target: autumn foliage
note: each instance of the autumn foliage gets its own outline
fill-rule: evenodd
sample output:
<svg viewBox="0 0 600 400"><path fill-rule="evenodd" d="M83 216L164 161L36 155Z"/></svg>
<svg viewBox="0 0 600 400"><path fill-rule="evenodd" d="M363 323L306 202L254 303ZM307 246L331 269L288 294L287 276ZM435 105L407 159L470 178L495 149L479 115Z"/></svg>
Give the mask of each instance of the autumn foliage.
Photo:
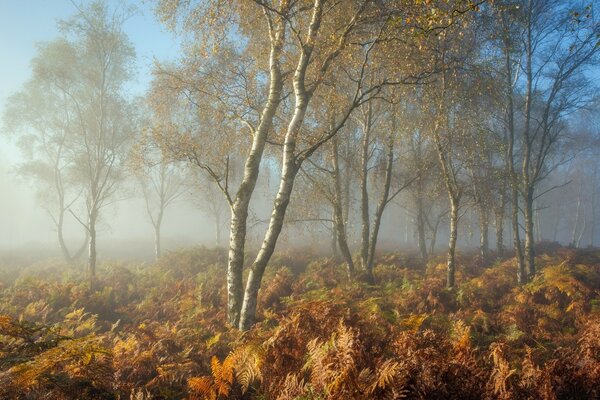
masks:
<svg viewBox="0 0 600 400"><path fill-rule="evenodd" d="M229 327L225 316L226 292L222 271L225 261L223 251L202 248L169 253L154 265L105 264L99 274L102 289L90 293L76 268L49 263L24 270L20 275L3 274L0 308L0 399L281 399L588 399L600 397L600 251L551 248L537 256L541 271L528 285L517 286L514 258L490 263L464 254L458 258L457 289L444 288L444 265L435 260L424 266L404 255L382 255L374 271L375 284L348 283L344 267L334 260L290 253L278 256L269 267L259 302L259 322L245 334Z"/></svg>

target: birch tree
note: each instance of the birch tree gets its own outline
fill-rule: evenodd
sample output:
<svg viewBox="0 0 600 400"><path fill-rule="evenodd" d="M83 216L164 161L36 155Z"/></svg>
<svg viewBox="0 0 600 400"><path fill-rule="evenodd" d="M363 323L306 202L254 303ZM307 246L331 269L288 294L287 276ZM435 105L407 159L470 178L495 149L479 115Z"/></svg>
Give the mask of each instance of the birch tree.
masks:
<svg viewBox="0 0 600 400"><path fill-rule="evenodd" d="M72 250L65 236L65 227L72 217L67 210L77 207L82 199L82 189L75 178L77 166L72 149L74 137L77 133L73 130L75 115L68 94L75 84L70 76L76 73L76 51L64 38L55 41L38 45L38 54L32 61L32 76L21 91L11 96L4 111L4 130L7 134L18 137L18 144L25 159L18 167L19 173L32 181L35 185L38 199L54 223L61 252L65 262L73 263L84 254L89 232L84 228L84 238L79 246Z"/></svg>
<svg viewBox="0 0 600 400"><path fill-rule="evenodd" d="M95 2L84 8L79 8L79 13L71 19L62 24L62 29L73 47L75 54L73 67L75 72L71 77L74 81L73 87L65 90L65 95L68 99L73 110L73 130L76 136L71 146L77 168L79 181L84 189L86 220L78 219L89 233L88 260L88 269L91 289L95 287L96 281L97 247L97 225L103 208L115 201L118 188L124 177L124 165L129 152L129 144L133 136L135 119L132 106L123 93L124 84L131 78L131 70L134 59L134 51L122 28L123 24L128 17L128 10L110 10L104 2Z"/></svg>
<svg viewBox="0 0 600 400"><path fill-rule="evenodd" d="M521 111L523 126L520 138L521 155L519 179L519 190L523 199L525 234L524 254L526 271L530 278L535 274L534 229L534 201L543 193L536 193L537 188L542 180L562 162L558 159L551 160L550 156L565 137L564 117L590 101L592 83L585 73L586 69L598 62L600 25L593 12L591 4L582 6L551 1L528 0L521 3L523 23L521 33L523 60L521 64L522 80L523 100Z"/></svg>

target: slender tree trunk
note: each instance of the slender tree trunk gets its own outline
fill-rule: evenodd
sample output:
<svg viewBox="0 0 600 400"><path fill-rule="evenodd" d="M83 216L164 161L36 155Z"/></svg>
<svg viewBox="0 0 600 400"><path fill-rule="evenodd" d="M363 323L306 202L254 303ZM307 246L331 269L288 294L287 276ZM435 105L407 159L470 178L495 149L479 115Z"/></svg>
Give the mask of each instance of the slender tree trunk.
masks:
<svg viewBox="0 0 600 400"><path fill-rule="evenodd" d="M430 240L430 244L429 253L432 257L434 255L439 227L439 226L441 222L441 217L438 216L436 222L433 227L432 231L432 235Z"/></svg>
<svg viewBox="0 0 600 400"><path fill-rule="evenodd" d="M496 248L497 254L500 258L504 256L505 249L504 242L504 224L506 204L506 194L504 188L500 196L500 204L494 209L495 225L496 244Z"/></svg>
<svg viewBox="0 0 600 400"><path fill-rule="evenodd" d="M338 232L336 223L335 218L335 210L333 210L332 220L331 225L331 233L332 231L330 244L331 246L331 253L333 258L337 260L339 258L338 243Z"/></svg>
<svg viewBox="0 0 600 400"><path fill-rule="evenodd" d="M597 190L597 175L598 165L596 160L594 160L593 179L591 186L592 193L591 196L591 216L590 239L590 247L595 247L595 234L597 214L596 208L597 208L596 202Z"/></svg>
<svg viewBox="0 0 600 400"><path fill-rule="evenodd" d="M527 9L525 52L525 70L526 86L524 108L523 158L521 171L524 195L524 200L525 246L525 265L529 279L535 274L535 267L533 213L533 202L534 186L535 182L531 182L530 169L532 152L531 125L531 115L533 96L533 84L532 59L533 55L532 34L533 27L531 22L532 14L532 2L529 1Z"/></svg>
<svg viewBox="0 0 600 400"><path fill-rule="evenodd" d="M451 198L450 222L449 243L447 259L447 287L452 289L455 285L455 274L456 264L455 257L456 245L458 234L458 218L459 202L458 198Z"/></svg>
<svg viewBox="0 0 600 400"><path fill-rule="evenodd" d="M154 222L155 238L154 242L155 248L155 260L158 261L162 254L161 237L161 233L162 221L164 213L164 209L165 207L164 202L161 202L159 211L155 221Z"/></svg>
<svg viewBox="0 0 600 400"><path fill-rule="evenodd" d="M426 261L428 257L426 240L425 233L425 217L423 208L422 199L418 198L417 203L417 216L416 220L417 224L417 231L419 247L420 252L422 260Z"/></svg>
<svg viewBox="0 0 600 400"><path fill-rule="evenodd" d="M367 266L367 275L369 282L373 283L373 270L375 255L380 227L383 214L389 201L392 173L394 158L394 145L395 123L394 123L388 139L388 149L383 192L375 213L375 217L369 243Z"/></svg>
<svg viewBox="0 0 600 400"><path fill-rule="evenodd" d="M286 210L289 203L293 187L294 179L297 172L295 165L288 165L282 169L284 173L282 178L279 190L276 196L275 202L268 229L258 254L252 266L248 277L242 305L239 329L243 331L247 330L254 324L256 313L256 309L258 293L266 266L274 251L277 239L282 229Z"/></svg>
<svg viewBox="0 0 600 400"><path fill-rule="evenodd" d="M360 177L361 197L361 219L362 223L361 230L361 264L363 269L369 273L368 268L369 246L370 226L368 180L368 168L370 143L371 105L370 102L367 106L367 110L365 120L363 124L363 134L361 158L361 173Z"/></svg>
<svg viewBox="0 0 600 400"><path fill-rule="evenodd" d="M64 237L63 231L64 227L64 209L61 205L61 210L59 211L58 220L56 221L57 235L61 251L63 258L68 264L72 264L74 261L65 242Z"/></svg>
<svg viewBox="0 0 600 400"><path fill-rule="evenodd" d="M515 251L515 255L517 262L518 270L517 275L519 284L525 284L527 281L527 274L525 268L524 257L520 237L519 214L519 201L518 192L516 188L512 188L512 197L511 195L512 211L511 216L512 220L513 246Z"/></svg>
<svg viewBox="0 0 600 400"><path fill-rule="evenodd" d="M533 196L533 188L527 188L524 200L525 211L524 215L525 231L525 264L529 278L533 277L535 273L535 256L534 223Z"/></svg>
<svg viewBox="0 0 600 400"><path fill-rule="evenodd" d="M297 95L295 112L290 124L284 145L284 152L282 172L279 189L276 195L269 225L260 249L250 270L244 294L239 325L239 329L243 331L247 330L254 324L256 313L256 308L258 293L266 266L274 251L278 237L282 229L286 210L289 203L296 175L299 169L296 163L295 152L297 135L303 120L308 104L308 97Z"/></svg>
<svg viewBox="0 0 600 400"><path fill-rule="evenodd" d="M479 251L480 249L480 254L483 258L487 258L489 251L489 223L488 212L482 203L479 208L479 220L480 240Z"/></svg>
<svg viewBox="0 0 600 400"><path fill-rule="evenodd" d="M322 10L322 2L316 2L310 24L308 44L302 48L298 63L295 70L293 81L295 108L286 132L283 149L282 171L278 191L276 195L269 224L260 249L250 270L244 294L239 323L239 329L245 331L253 325L255 320L257 299L264 271L274 251L277 240L282 229L286 210L289 203L294 183L299 167L296 163L295 151L299 132L302 126L311 95L305 89L305 77L320 21Z"/></svg>
<svg viewBox="0 0 600 400"><path fill-rule="evenodd" d="M155 238L154 242L155 248L155 260L159 261L158 260L161 256L161 231L160 224L155 225Z"/></svg>
<svg viewBox="0 0 600 400"><path fill-rule="evenodd" d="M244 175L231 209L230 235L227 274L227 281L228 303L227 309L229 323L235 326L239 326L243 297L243 274L244 256L247 227L248 210L251 198L258 178L260 165L268 134L271 129L274 116L281 101L281 93L283 85L279 60L284 40L285 28L281 25L274 34L271 46L269 59L270 65L270 72L269 93L267 102L262 112L260 122L254 134L251 150L245 162Z"/></svg>
<svg viewBox="0 0 600 400"><path fill-rule="evenodd" d="M89 212L88 228L90 236L89 238L88 259L88 265L89 283L90 291L95 290L96 286L97 279L96 274L97 252L96 247L96 229L97 211L93 209Z"/></svg>
<svg viewBox="0 0 600 400"><path fill-rule="evenodd" d="M215 244L217 248L223 247L222 246L221 223L221 217L218 211L216 214L215 212Z"/></svg>
<svg viewBox="0 0 600 400"><path fill-rule="evenodd" d="M583 221L583 225L581 230L576 241L575 247L578 248L580 247L580 244L583 236L586 230L587 226L587 221L584 217Z"/></svg>
<svg viewBox="0 0 600 400"><path fill-rule="evenodd" d="M581 216L582 194L582 183L580 183L578 190L577 204L576 208L576 212L574 224L571 237L570 246L573 247L577 247L576 244L576 240L579 229L579 227Z"/></svg>
<svg viewBox="0 0 600 400"><path fill-rule="evenodd" d="M349 279L352 280L354 276L355 269L354 264L347 240L347 231L343 209L342 198L341 176L339 164L338 143L337 135L332 138L332 159L333 169L334 191L334 222L336 226L335 230L337 234L338 245L347 266L347 274Z"/></svg>
<svg viewBox="0 0 600 400"><path fill-rule="evenodd" d="M506 157L506 165L511 191L511 204L512 208L511 212L512 232L513 245L517 262L517 276L519 284L523 284L527 282L527 277L521 243L519 229L519 197L517 176L514 164L514 143L515 139L514 106L513 69L511 55L511 50L513 46L510 36L509 28L505 26L503 33L503 48L505 63L505 81L507 97L507 135L506 140L507 144Z"/></svg>
<svg viewBox="0 0 600 400"><path fill-rule="evenodd" d="M535 227L534 231L536 235L536 241L541 243L544 239L542 228L542 211L538 206L538 205L537 201L534 201L534 209L537 210L534 215L535 217Z"/></svg>

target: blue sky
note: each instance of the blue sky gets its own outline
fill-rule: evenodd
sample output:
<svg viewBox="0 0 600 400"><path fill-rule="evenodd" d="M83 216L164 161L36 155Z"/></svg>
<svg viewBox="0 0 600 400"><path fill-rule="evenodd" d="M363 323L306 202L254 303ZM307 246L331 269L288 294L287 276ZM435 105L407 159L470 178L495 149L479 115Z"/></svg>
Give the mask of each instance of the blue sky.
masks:
<svg viewBox="0 0 600 400"><path fill-rule="evenodd" d="M20 89L30 76L30 61L36 54L36 43L53 40L58 37L57 20L68 18L76 13L76 9L70 0L0 0L0 116L8 96ZM0 133L0 215L0 247L23 245L30 241L50 243L54 241L53 228L47 216L35 201L31 185L17 178L13 169L20 159L20 152L8 137ZM149 82L153 59L166 60L177 58L179 49L178 40L157 22L153 13L153 3L149 1L129 1L139 8L139 12L127 21L124 28L136 49L138 77L137 81L131 85L131 92L135 95L143 93ZM127 205L122 205L125 215L136 215L136 221L144 221L145 216L141 213L136 214L139 204L132 212ZM133 235L137 233L128 231L129 224L122 224L113 228L124 235ZM146 235L147 226L139 223L141 232L137 235ZM116 0L107 0L113 6L119 6L124 2ZM184 229L185 224L179 221L176 229ZM84 4L92 0L74 0Z"/></svg>
<svg viewBox="0 0 600 400"><path fill-rule="evenodd" d="M29 64L36 51L35 43L52 40L58 36L56 20L68 18L77 11L70 0L0 0L0 109L3 109L6 98L19 89L30 76ZM132 88L138 94L146 88L149 80L149 74L153 59L166 60L176 58L179 50L178 40L154 18L152 2L147 1L129 2L139 7L139 12L127 21L124 28L136 49L138 69L138 79ZM119 6L123 1L109 0L112 5Z"/></svg>

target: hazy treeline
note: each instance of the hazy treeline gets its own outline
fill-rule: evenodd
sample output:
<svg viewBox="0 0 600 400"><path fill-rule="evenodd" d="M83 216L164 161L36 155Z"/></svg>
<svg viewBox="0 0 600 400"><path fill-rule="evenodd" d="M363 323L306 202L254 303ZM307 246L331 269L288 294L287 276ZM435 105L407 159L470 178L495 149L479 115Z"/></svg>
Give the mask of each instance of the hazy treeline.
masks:
<svg viewBox="0 0 600 400"><path fill-rule="evenodd" d="M41 202L56 228L58 244L66 261L74 262L87 254L91 288L96 285L97 226L106 208L135 191L141 196L153 230L156 258L161 256L161 230L167 210L179 201L191 201L214 218L215 243L229 247L227 274L229 322L245 330L254 323L257 298L264 272L283 232L289 245L297 245L303 231L313 232L346 266L348 278L371 280L378 243L414 246L424 260L447 243L447 287L455 287L456 243L478 247L483 257L503 255L508 248L516 253L519 283L525 283L535 272L534 243L544 240L561 241L576 247L598 244L598 64L600 26L594 11L595 2L532 0L480 2L459 0L443 1L259 1L213 0L180 2L156 1L156 17L185 41L179 60L155 65L153 82L143 98L131 98L125 88L134 77L135 50L122 27L132 10L111 8L101 1L82 7L72 19L60 23L61 38L39 45L30 80L10 98L4 113L4 132L19 141L24 159L18 171L32 180ZM66 221L78 223L81 235L79 244L66 243L63 233ZM248 232L260 235L254 258L247 260ZM249 276L243 281L244 265L249 265Z"/></svg>

